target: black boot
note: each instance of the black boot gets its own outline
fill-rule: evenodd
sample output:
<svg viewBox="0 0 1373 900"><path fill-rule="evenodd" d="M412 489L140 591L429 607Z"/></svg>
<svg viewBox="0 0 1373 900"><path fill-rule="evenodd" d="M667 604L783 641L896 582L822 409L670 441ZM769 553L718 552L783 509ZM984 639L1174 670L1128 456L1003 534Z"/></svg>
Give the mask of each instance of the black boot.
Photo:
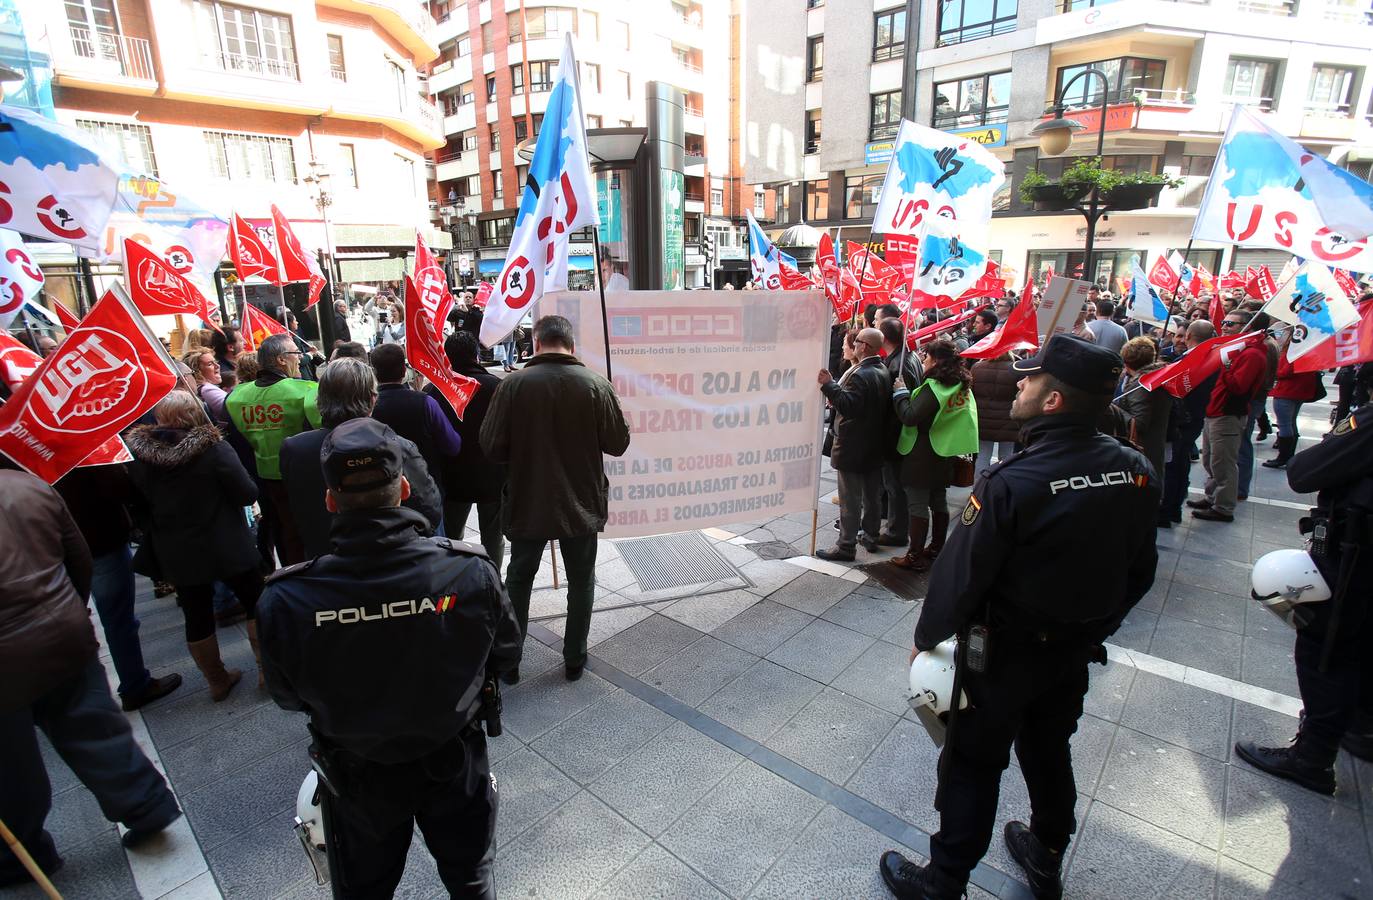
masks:
<svg viewBox="0 0 1373 900"><path fill-rule="evenodd" d="M1032 894L1038 900L1059 900L1062 896L1061 870L1062 854L1053 852L1043 845L1024 823L1017 821L1007 822L1004 831L1004 840L1012 857L1024 872Z"/></svg>
<svg viewBox="0 0 1373 900"><path fill-rule="evenodd" d="M1259 769L1277 777L1292 781L1311 790L1327 795L1334 795L1336 784L1333 759L1324 760L1303 746L1303 742L1299 734L1290 747L1260 747L1249 741L1238 742L1235 746L1236 753L1247 762Z"/></svg>
<svg viewBox="0 0 1373 900"><path fill-rule="evenodd" d="M1277 456L1262 463L1265 468L1284 468L1295 452L1297 440L1294 436L1289 437L1279 436L1275 441L1275 449L1279 452Z"/></svg>
<svg viewBox="0 0 1373 900"><path fill-rule="evenodd" d="M964 886L956 884L930 866L920 866L910 861L897 851L889 850L880 857L879 867L884 883L898 900L960 900L964 895Z"/></svg>

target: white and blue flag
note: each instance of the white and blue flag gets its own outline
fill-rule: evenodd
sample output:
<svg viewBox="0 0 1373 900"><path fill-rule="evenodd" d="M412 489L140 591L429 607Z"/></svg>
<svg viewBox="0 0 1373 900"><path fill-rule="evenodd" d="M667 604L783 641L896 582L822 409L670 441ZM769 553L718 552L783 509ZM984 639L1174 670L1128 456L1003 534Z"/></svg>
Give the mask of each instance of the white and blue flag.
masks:
<svg viewBox="0 0 1373 900"><path fill-rule="evenodd" d="M566 284L567 248L571 233L588 225L599 225L594 181L589 166L585 127L576 81L577 71L569 32L565 42L531 160L505 264L485 310L480 333L481 344L492 347L510 333L544 292Z"/></svg>
<svg viewBox="0 0 1373 900"><path fill-rule="evenodd" d="M1360 272L1373 271L1373 248L1366 239L1373 233L1373 186L1266 126L1258 117L1243 106L1236 106L1211 174L1192 232L1192 239L1283 250L1339 268Z"/></svg>
<svg viewBox="0 0 1373 900"><path fill-rule="evenodd" d="M1288 362L1294 361L1347 327L1359 322L1360 316L1329 268L1317 261L1308 260L1296 269L1263 308L1271 317L1292 324L1293 330L1287 353Z"/></svg>
<svg viewBox="0 0 1373 900"><path fill-rule="evenodd" d="M961 236L980 244L991 219L993 197L1006 180L1004 164L975 140L902 120L874 216L872 233L917 235L927 217L940 217L956 220Z"/></svg>
<svg viewBox="0 0 1373 900"><path fill-rule="evenodd" d="M746 210L747 217L751 273L753 281L762 288L768 290L783 290L780 270L783 264L794 270L798 267L794 258L778 249L760 228L751 210Z"/></svg>
<svg viewBox="0 0 1373 900"><path fill-rule="evenodd" d="M1157 289L1150 283L1146 274L1140 265L1138 255L1131 258L1131 281L1129 294L1126 303L1126 315L1132 319L1163 325L1167 322L1169 313L1167 304L1163 302Z"/></svg>

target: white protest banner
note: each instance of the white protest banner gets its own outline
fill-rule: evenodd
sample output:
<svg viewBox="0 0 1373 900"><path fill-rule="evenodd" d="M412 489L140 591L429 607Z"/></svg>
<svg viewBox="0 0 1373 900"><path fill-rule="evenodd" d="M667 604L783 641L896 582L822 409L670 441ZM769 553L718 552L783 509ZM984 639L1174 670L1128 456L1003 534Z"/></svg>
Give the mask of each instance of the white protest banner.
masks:
<svg viewBox="0 0 1373 900"><path fill-rule="evenodd" d="M815 376L826 360L829 336L828 307L822 291L782 292L621 292L606 294L614 382L633 437L626 455L604 460L610 487L609 516L605 537L618 538L694 530L815 509L817 501L823 403ZM539 315L558 314L572 322L578 358L604 375L605 347L599 294L589 291L549 293L539 302Z"/></svg>
<svg viewBox="0 0 1373 900"><path fill-rule="evenodd" d="M1087 301L1091 283L1060 276L1053 276L1045 287L1037 311L1037 326L1040 336L1040 347L1044 347L1054 334L1071 333Z"/></svg>

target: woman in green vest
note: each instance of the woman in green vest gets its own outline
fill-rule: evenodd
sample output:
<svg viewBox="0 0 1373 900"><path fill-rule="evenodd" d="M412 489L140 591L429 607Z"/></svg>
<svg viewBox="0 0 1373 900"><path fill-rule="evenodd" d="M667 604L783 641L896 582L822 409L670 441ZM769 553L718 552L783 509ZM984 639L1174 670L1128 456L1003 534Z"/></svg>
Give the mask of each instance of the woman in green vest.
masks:
<svg viewBox="0 0 1373 900"><path fill-rule="evenodd" d="M953 457L978 451L977 406L971 390L972 375L952 343L942 338L920 349L926 379L917 386L898 385L893 396L894 409L903 426L897 448L903 456L901 475L908 502L910 544L906 555L890 560L896 566L916 572L928 571L944 544L949 522L946 489L952 479ZM926 534L931 525L930 544L925 546Z"/></svg>

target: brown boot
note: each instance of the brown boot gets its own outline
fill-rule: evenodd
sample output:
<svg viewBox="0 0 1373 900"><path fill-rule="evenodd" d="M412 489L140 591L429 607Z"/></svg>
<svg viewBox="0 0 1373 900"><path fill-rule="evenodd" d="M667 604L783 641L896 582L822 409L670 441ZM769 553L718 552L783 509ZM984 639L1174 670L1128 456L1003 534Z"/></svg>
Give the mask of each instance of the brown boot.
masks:
<svg viewBox="0 0 1373 900"><path fill-rule="evenodd" d="M258 680L258 689L262 691L265 687L265 677L262 665L262 660L258 636L256 620L254 617L246 620L246 628L249 641L254 654L259 675Z"/></svg>
<svg viewBox="0 0 1373 900"><path fill-rule="evenodd" d="M210 689L211 698L215 703L224 700L241 678L242 673L237 670L229 670L224 667L216 636L212 635L202 640L188 643L188 648L195 663L205 677Z"/></svg>
<svg viewBox="0 0 1373 900"><path fill-rule="evenodd" d="M950 521L950 517L946 508L942 510L933 510L931 516L931 533L930 542L925 554L931 562L936 559L945 543Z"/></svg>
<svg viewBox="0 0 1373 900"><path fill-rule="evenodd" d="M929 524L929 520L923 517L911 516L909 520L909 534L910 542L908 551L904 556L891 559L890 563L898 567L914 571L924 571L920 566L923 561L923 548ZM929 568L927 563L924 568Z"/></svg>

